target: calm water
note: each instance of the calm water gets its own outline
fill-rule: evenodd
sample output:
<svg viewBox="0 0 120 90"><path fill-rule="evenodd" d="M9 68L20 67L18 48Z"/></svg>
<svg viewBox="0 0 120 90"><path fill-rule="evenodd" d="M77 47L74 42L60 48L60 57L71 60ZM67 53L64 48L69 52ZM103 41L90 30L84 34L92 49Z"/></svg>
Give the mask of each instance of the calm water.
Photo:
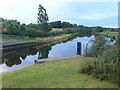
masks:
<svg viewBox="0 0 120 90"><path fill-rule="evenodd" d="M89 39L93 39L95 37L93 36L89 37L76 37L75 39L64 42L59 43L54 45L48 46L41 47L43 46L41 45L32 47L18 50L12 51L3 52L2 63L0 64L0 68L2 71L0 72L3 72L11 70L24 66L31 64L34 64L34 60L46 58L55 58L69 56L73 56L77 55L77 42L82 42L82 44L80 45L82 45L80 50L78 50L82 53L80 54L83 55L85 54L85 44L91 40Z"/></svg>

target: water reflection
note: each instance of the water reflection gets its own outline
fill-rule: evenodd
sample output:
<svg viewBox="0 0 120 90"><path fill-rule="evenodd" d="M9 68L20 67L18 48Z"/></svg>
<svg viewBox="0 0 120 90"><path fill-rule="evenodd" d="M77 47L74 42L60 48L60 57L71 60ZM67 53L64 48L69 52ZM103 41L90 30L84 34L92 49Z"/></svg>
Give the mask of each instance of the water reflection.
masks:
<svg viewBox="0 0 120 90"><path fill-rule="evenodd" d="M63 57L68 56L73 56L77 55L78 51L80 51L79 55L83 55L85 51L82 49L86 48L84 46L85 43L89 42L91 38L94 38L94 36L90 36L92 37L73 37L70 39L66 40L66 41L55 44L49 45L40 45L32 47L20 49L19 50L7 51L3 50L2 53L3 53L2 58L2 64L0 65L0 69L2 66L3 71L8 70L6 71L11 70L12 70L16 68L20 68L19 67L31 64L34 64L34 60L38 59L51 58ZM81 49L80 47L77 51L77 42L81 42Z"/></svg>
<svg viewBox="0 0 120 90"><path fill-rule="evenodd" d="M42 48L38 51L39 55L38 53L38 59L48 58L49 51L51 50L51 46L46 46L48 47Z"/></svg>
<svg viewBox="0 0 120 90"><path fill-rule="evenodd" d="M37 55L37 59L49 58L48 57L49 51L51 50L51 46L46 46L46 47L38 49L36 48L38 47L29 48L21 50L15 51L17 52L12 52L8 54L4 55L4 52L3 55L3 63L4 63L9 67L13 67L11 66L21 64L21 61L26 59L26 57L31 55L32 56ZM38 56L37 54L38 52Z"/></svg>

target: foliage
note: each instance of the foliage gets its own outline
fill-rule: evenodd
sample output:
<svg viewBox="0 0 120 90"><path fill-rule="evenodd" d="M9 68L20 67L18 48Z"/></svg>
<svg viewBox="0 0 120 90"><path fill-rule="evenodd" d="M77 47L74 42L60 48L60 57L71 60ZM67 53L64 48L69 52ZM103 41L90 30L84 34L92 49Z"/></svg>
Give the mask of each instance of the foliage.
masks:
<svg viewBox="0 0 120 90"><path fill-rule="evenodd" d="M113 39L117 41L118 39L119 41L119 32L117 31L104 31L106 32L102 32L99 34Z"/></svg>
<svg viewBox="0 0 120 90"><path fill-rule="evenodd" d="M39 3L38 14L38 21L39 29L45 32L47 32L51 30L51 28L49 28L49 26L47 22L48 20L49 22L48 14L47 16L46 9L40 4Z"/></svg>
<svg viewBox="0 0 120 90"><path fill-rule="evenodd" d="M106 31L99 33L101 35L111 38L111 39L116 41L117 42L115 43L120 45L120 34L119 36L120 31L117 29L112 29L112 31Z"/></svg>
<svg viewBox="0 0 120 90"><path fill-rule="evenodd" d="M48 16L46 12L46 9L40 4L39 3L38 12L38 24L41 24L47 22L49 20Z"/></svg>
<svg viewBox="0 0 120 90"><path fill-rule="evenodd" d="M43 23L39 25L39 29L44 32L50 32L52 29L50 25L46 22L44 23Z"/></svg>
<svg viewBox="0 0 120 90"><path fill-rule="evenodd" d="M52 28L62 28L62 24L61 21L57 21L49 23L51 24Z"/></svg>
<svg viewBox="0 0 120 90"><path fill-rule="evenodd" d="M4 21L2 25L3 27L2 26L3 33L7 33L17 35L19 33L20 27L20 22L19 22L16 20L2 20Z"/></svg>
<svg viewBox="0 0 120 90"><path fill-rule="evenodd" d="M119 78L120 74L120 68L119 64L120 64L119 58L120 58L118 55L118 50L120 50L120 46L112 46L111 48L104 51L102 56L97 59L92 61L88 61L84 63L81 67L81 73L83 73L94 76L95 77L100 79L101 80L108 80L118 83L120 83L119 80L120 82L120 76Z"/></svg>
<svg viewBox="0 0 120 90"><path fill-rule="evenodd" d="M93 27L93 32L103 32L105 30L101 27L100 26L96 27Z"/></svg>
<svg viewBox="0 0 120 90"><path fill-rule="evenodd" d="M94 76L95 77L100 79L101 80L108 80L118 83L118 81L120 81L119 75L120 77L120 70L119 72L120 67L119 65L120 63L118 54L118 50L120 50L120 48L119 44L113 45L111 42L110 38L106 38L106 37L100 34L96 34L98 35L94 37L96 38L90 42L92 42L92 45L90 49L89 50L89 51L86 56L99 57L95 60L91 61L86 61L81 67L81 73L83 73Z"/></svg>
<svg viewBox="0 0 120 90"><path fill-rule="evenodd" d="M111 41L107 38L105 38L105 37L101 35L96 35L98 36L94 36L96 37L92 40L90 42L92 45L90 49L87 49L87 54L85 55L90 56L97 57L102 55L103 51L109 48L110 48L111 44Z"/></svg>
<svg viewBox="0 0 120 90"><path fill-rule="evenodd" d="M76 24L71 24L68 22L55 21L54 24L57 25L63 28L63 30L59 31L54 31L50 32L52 25L53 24L49 23L46 22L42 24L44 25L40 24L33 24L31 23L27 25L25 24L20 24L20 22L16 20L6 20L4 19L2 23L3 23L2 32L4 34L19 35L23 36L38 37L44 37L55 36L65 34L72 34L77 33L81 36L91 36L93 33L93 31L95 27L86 27L82 25L77 26ZM60 25L61 23L61 26ZM43 29L45 30L42 30Z"/></svg>
<svg viewBox="0 0 120 90"><path fill-rule="evenodd" d="M54 28L70 28L77 27L77 25L76 24L72 24L68 22L54 21L56 22L50 22L50 23L53 29Z"/></svg>

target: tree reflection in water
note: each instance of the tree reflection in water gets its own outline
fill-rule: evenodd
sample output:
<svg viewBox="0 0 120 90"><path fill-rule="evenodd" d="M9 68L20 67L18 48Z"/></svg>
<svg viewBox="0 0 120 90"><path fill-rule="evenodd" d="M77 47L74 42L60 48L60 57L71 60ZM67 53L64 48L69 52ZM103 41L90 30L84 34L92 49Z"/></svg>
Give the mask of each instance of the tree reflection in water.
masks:
<svg viewBox="0 0 120 90"><path fill-rule="evenodd" d="M28 60L26 59L27 57L28 56L33 55L31 56L35 55L39 55L37 57L37 59L41 59L48 58L49 53L52 48L52 46L56 45L57 44L61 43L60 41L59 43L49 44L47 46L47 44L43 46L44 45L39 45L31 47L19 49L15 49L10 51L9 49L8 51L4 50L2 52L2 63L5 63L8 67L12 67L14 65L18 65L22 63L22 60ZM65 42L70 41L77 37L77 36L70 38L62 42L63 43L67 43Z"/></svg>
<svg viewBox="0 0 120 90"><path fill-rule="evenodd" d="M13 67L11 66L21 64L22 60L25 60L27 56L33 55L31 56L38 54L36 53L40 53L38 55L38 59L48 58L49 51L51 50L51 46L46 46L42 48L38 48L40 49L36 48L40 46L34 46L36 47L28 48L15 51L17 52L12 51L8 54L4 55L6 52L1 53L3 54L2 61L2 63L4 63L9 67Z"/></svg>

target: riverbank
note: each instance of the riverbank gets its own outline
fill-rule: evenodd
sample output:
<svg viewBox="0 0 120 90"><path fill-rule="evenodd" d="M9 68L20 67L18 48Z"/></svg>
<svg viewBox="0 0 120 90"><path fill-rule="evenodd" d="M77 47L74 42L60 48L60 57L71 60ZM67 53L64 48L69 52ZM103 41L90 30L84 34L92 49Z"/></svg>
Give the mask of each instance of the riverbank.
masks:
<svg viewBox="0 0 120 90"><path fill-rule="evenodd" d="M35 38L33 37L22 36L14 35L10 35L0 34L0 45L4 45L13 44L21 43L30 42L34 42L35 40Z"/></svg>
<svg viewBox="0 0 120 90"><path fill-rule="evenodd" d="M9 49L16 48L25 47L32 46L40 44L45 44L58 42L66 40L74 36L76 36L76 34L64 34L66 35L55 36L42 38L38 37L33 39L32 37L32 42L28 42L31 41L30 39L21 41L13 42L6 43L2 43L3 48L5 49Z"/></svg>
<svg viewBox="0 0 120 90"><path fill-rule="evenodd" d="M63 57L56 58L52 58L42 59L34 60L34 64L31 64L17 68L12 70L1 72L0 71L0 75L3 75L7 73L15 71L21 69L28 67L35 64L39 64L47 61L56 60L60 60L69 59L73 58L82 57L81 55L77 55L75 56Z"/></svg>
<svg viewBox="0 0 120 90"><path fill-rule="evenodd" d="M119 32L115 31L117 32L113 31L105 31L98 34L111 38L112 38L116 40L118 40L118 38Z"/></svg>
<svg viewBox="0 0 120 90"><path fill-rule="evenodd" d="M55 60L46 62L41 64L37 64L12 72L2 75L2 82L3 88L118 88L118 86L114 84L109 82L101 81L90 76L84 75L86 74L81 74L79 70L80 70L80 65L84 63L85 60L92 60L95 58L85 57L79 57L75 58L60 60Z"/></svg>

